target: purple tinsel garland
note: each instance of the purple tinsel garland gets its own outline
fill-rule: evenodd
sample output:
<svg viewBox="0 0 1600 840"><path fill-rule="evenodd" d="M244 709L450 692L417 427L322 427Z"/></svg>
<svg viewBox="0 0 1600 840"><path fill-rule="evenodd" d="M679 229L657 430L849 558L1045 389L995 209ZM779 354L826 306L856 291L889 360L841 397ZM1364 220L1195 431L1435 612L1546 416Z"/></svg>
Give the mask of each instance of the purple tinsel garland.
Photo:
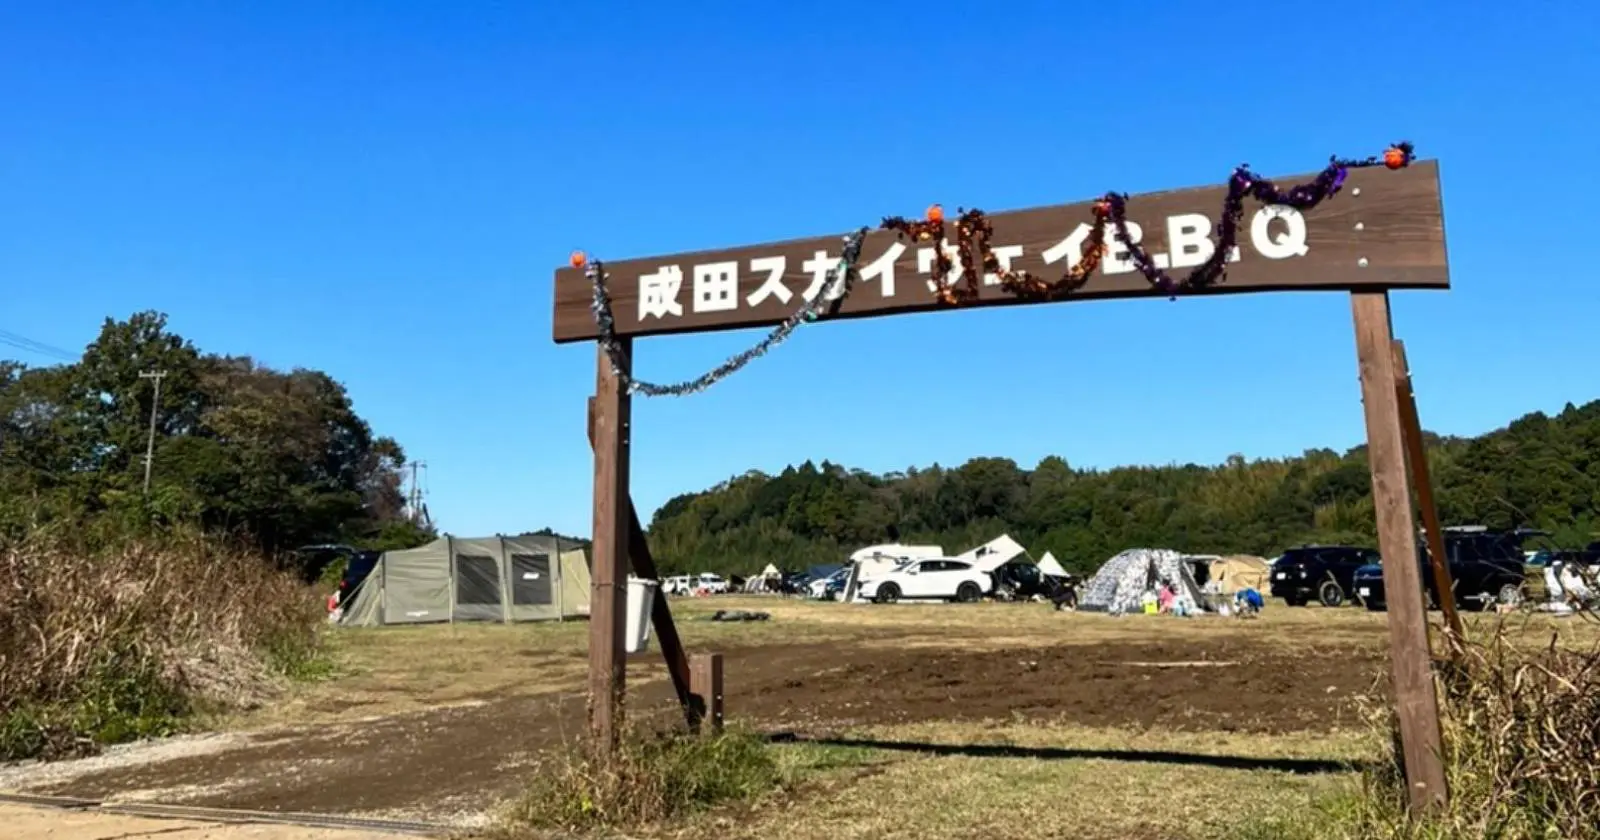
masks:
<svg viewBox="0 0 1600 840"><path fill-rule="evenodd" d="M1386 155L1344 160L1335 156L1311 182L1284 190L1252 172L1245 163L1233 171L1216 228L1217 244L1212 254L1180 282L1155 265L1153 258L1129 234L1126 213L1127 194L1109 192L1103 197L1104 207L1097 207L1097 213L1107 213L1115 239L1128 249L1129 259L1153 287L1175 299L1179 291L1204 289L1226 280L1226 265L1236 242L1247 196L1267 205L1285 205L1301 211L1310 210L1340 191L1351 169L1383 165L1395 170L1411 164L1415 147L1407 141L1394 144ZM696 379L668 385L650 383L623 376L626 391L650 396L681 395L701 391L741 368L787 338L800 324L837 311L842 298L848 295L867 228L863 227L847 238L841 263L831 274L826 293L804 303L763 340ZM622 365L603 265L597 260L585 269L593 291L592 311L596 319L601 344L619 375ZM963 253L963 265L971 278L988 267L986 258L980 266L968 265L970 255ZM904 219L885 219L883 227L899 229L890 223Z"/></svg>
<svg viewBox="0 0 1600 840"><path fill-rule="evenodd" d="M1218 245L1209 258L1182 280L1175 280L1156 265L1147 251L1132 241L1127 226L1126 209L1127 195L1113 192L1103 197L1110 207L1110 215L1116 240L1128 249L1130 260L1153 287L1173 297L1181 290L1206 288L1226 280L1226 264L1237 240L1238 225L1244 214L1244 198L1250 197L1268 205L1286 205L1302 211L1311 209L1341 190L1349 169L1391 164L1384 157L1370 156L1363 159L1342 159L1335 157L1311 182L1282 190L1269 180L1255 175L1246 164L1237 167L1230 178L1217 228ZM1409 165L1414 155L1414 146L1408 142L1400 142L1391 147L1400 153L1400 166Z"/></svg>

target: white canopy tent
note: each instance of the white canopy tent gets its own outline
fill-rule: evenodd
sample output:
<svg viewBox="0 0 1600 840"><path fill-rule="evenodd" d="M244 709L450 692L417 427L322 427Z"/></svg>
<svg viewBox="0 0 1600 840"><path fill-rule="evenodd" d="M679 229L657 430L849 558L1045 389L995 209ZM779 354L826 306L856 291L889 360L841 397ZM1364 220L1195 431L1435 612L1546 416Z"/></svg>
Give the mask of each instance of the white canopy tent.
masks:
<svg viewBox="0 0 1600 840"><path fill-rule="evenodd" d="M955 559L971 562L976 569L986 572L992 572L1001 566L1027 554L1026 549L1007 534L1002 535L959 555Z"/></svg>
<svg viewBox="0 0 1600 840"><path fill-rule="evenodd" d="M760 573L747 579L743 586L743 591L749 593L756 593L770 591L776 591L778 582L782 580L782 572L774 565L769 563Z"/></svg>
<svg viewBox="0 0 1600 840"><path fill-rule="evenodd" d="M1042 573L1049 577L1065 578L1069 576L1051 552L1046 551L1042 558L1038 561L1038 565Z"/></svg>

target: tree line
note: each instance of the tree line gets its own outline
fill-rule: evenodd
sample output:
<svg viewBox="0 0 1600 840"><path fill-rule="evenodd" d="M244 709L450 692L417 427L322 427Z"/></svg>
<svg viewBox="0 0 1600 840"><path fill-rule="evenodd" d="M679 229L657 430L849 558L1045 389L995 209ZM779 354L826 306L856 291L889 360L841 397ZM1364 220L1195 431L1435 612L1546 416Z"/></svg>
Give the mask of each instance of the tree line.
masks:
<svg viewBox="0 0 1600 840"><path fill-rule="evenodd" d="M145 311L120 322L108 318L79 361L42 368L0 359L0 541L46 527L87 534L184 524L234 536L271 555L308 543L341 542L382 549L410 547L435 536L407 520L402 492L403 449L393 438L377 435L355 411L344 387L321 370L275 370L246 357L204 353L167 327L165 315ZM751 471L708 489L674 497L654 513L648 531L653 551L665 572L751 573L771 562L787 569L840 561L853 548L891 541L938 544L955 553L1007 532L1039 556L1049 550L1071 570L1087 571L1128 546L1165 547L1198 553L1272 554L1305 541L1375 543L1373 505L1364 446L1343 453L1318 448L1290 458L1097 470L1075 468L1061 457L1050 456L1028 469L999 456L880 475L823 461L790 466L777 475ZM1537 411L1476 439L1425 435L1441 517L1447 524L1528 525L1550 530L1559 545L1581 545L1600 535L1600 405L1600 400L1550 416ZM144 456L153 412L155 436L149 491L144 490ZM158 405L154 381L139 374L163 371Z"/></svg>
<svg viewBox="0 0 1600 840"><path fill-rule="evenodd" d="M86 534L125 534L148 528L191 526L238 539L272 556L309 543L342 542L377 548L409 547L433 537L405 517L401 470L407 458L396 440L376 434L354 409L344 386L317 369L274 370L248 357L205 353L168 328L164 314L143 311L121 322L108 318L79 361L42 368L0 359L0 540L47 528ZM152 418L155 431L148 492L145 487L145 458ZM162 373L157 399L157 381L140 373Z"/></svg>
<svg viewBox="0 0 1600 840"><path fill-rule="evenodd" d="M1235 455L1220 465L1139 466L1100 470L1074 468L1065 458L1049 455L1029 470L1004 457L978 457L956 467L933 466L880 475L823 461L791 466L775 476L752 470L704 491L675 496L654 513L649 529L650 544L659 564L670 573L705 571L746 574L773 563L784 569L839 562L854 548L893 541L940 545L954 554L1007 532L1038 558L1050 550L1070 571L1091 572L1114 553L1132 547L1160 547L1195 553L1245 553L1270 556L1304 542L1346 542L1377 546L1369 467L1364 446L1341 453L1323 447L1290 458L1251 460ZM1600 536L1600 404L1599 400L1549 416L1538 411L1476 438L1425 436L1439 513L1445 525L1532 526L1551 531L1553 543L1576 548Z"/></svg>

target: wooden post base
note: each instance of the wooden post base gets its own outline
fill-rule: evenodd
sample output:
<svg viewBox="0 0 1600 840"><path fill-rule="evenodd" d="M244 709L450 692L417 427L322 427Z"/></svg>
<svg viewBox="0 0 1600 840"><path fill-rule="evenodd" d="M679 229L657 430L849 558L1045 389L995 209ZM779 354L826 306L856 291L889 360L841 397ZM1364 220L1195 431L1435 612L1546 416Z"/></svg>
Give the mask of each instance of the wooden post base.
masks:
<svg viewBox="0 0 1600 840"><path fill-rule="evenodd" d="M690 657L690 684L691 702L695 708L698 724L695 729L702 734L717 734L722 731L724 723L724 685L723 656L719 653L695 654Z"/></svg>

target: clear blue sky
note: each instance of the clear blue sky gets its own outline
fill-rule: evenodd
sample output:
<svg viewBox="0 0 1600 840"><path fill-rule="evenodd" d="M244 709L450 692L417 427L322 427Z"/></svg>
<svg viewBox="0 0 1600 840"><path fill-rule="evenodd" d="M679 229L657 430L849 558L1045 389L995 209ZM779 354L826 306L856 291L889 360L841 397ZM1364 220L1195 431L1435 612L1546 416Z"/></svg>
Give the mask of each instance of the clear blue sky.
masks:
<svg viewBox="0 0 1600 840"><path fill-rule="evenodd" d="M1367 155L1400 138L1441 160L1454 291L1395 295L1396 330L1409 344L1425 425L1442 433L1479 434L1522 413L1600 397L1594 246L1600 15L1593 3L940 3L136 2L0 3L0 328L60 347L81 348L103 319L153 307L201 348L325 370L348 385L359 411L430 466L431 508L449 530L465 534L543 527L588 533L591 470L583 408L594 379L593 348L551 344L551 272L575 246L614 258L760 242L843 230L938 201L1000 210L1219 181L1240 161L1270 175L1314 170L1331 154ZM1054 452L1083 467L1276 456L1358 443L1363 427L1347 297L1331 294L1055 305L859 321L813 328L706 395L635 402L634 493L642 511L745 470L821 458L881 470L999 454L1028 466ZM652 379L690 378L758 336L743 333L640 341L637 372Z"/></svg>

